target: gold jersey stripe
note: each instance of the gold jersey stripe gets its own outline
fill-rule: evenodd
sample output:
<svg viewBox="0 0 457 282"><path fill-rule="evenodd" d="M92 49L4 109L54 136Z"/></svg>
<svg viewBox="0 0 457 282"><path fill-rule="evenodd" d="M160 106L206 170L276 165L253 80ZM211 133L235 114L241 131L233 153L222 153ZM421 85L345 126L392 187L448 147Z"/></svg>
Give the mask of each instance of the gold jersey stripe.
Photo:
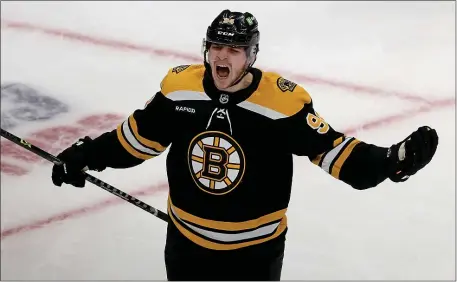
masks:
<svg viewBox="0 0 457 282"><path fill-rule="evenodd" d="M319 154L316 158L315 157L312 161L313 164L318 165L319 165L320 162L324 154L323 152L322 154ZM344 138L342 135L341 137L340 137L335 140L334 140L333 144L333 148L337 146L343 142Z"/></svg>
<svg viewBox="0 0 457 282"><path fill-rule="evenodd" d="M254 229L259 227L259 226L280 220L285 217L286 209L280 210L276 212L265 215L256 219L240 222L232 222L218 221L206 219L201 218L188 213L180 209L173 205L170 197L169 200L169 205L172 206L175 213L181 219L200 226L218 230L227 231L242 231L248 229Z"/></svg>
<svg viewBox="0 0 457 282"><path fill-rule="evenodd" d="M206 248L216 250L232 250L254 245L262 243L273 239L277 237L283 233L287 227L287 219L284 215L276 231L270 236L265 238L244 242L242 243L224 244L213 242L196 235L185 228L173 217L171 210L169 205L168 207L168 212L171 216L170 217L173 222L179 231L186 237L190 240L199 245Z"/></svg>
<svg viewBox="0 0 457 282"><path fill-rule="evenodd" d="M296 113L303 108L304 104L308 104L312 101L309 94L301 85L296 85L293 90L293 94L288 91L284 93L278 86L278 79L282 78L279 74L272 72L263 72L262 77L257 90L246 101L253 103L261 107L266 108L285 115L290 116ZM205 66L202 64L191 65L181 72L177 73L170 69L165 77L161 80L161 91L165 97L178 91L188 91L195 92L194 95L207 97L205 93L202 81L205 73Z"/></svg>
<svg viewBox="0 0 457 282"><path fill-rule="evenodd" d="M138 130L137 124L135 119L132 114L129 118L129 123L132 129L132 131L136 139L144 145L150 148L154 149L159 152L163 152L166 148L166 147L157 142L149 140L139 135Z"/></svg>
<svg viewBox="0 0 457 282"><path fill-rule="evenodd" d="M132 155L140 159L147 160L153 157L153 156L145 154L142 153L133 148L125 139L122 133L122 124L120 124L119 126L118 124L117 131L116 129L118 139L121 144L124 148L128 152Z"/></svg>
<svg viewBox="0 0 457 282"><path fill-rule="evenodd" d="M311 102L311 98L308 92L300 85L296 85L292 95L288 90L287 93L283 92L278 88L277 81L280 77L279 74L272 72L263 72L262 78L257 90L257 91L246 100L247 101L272 110L288 116L292 116L301 110L305 104L309 104Z"/></svg>
<svg viewBox="0 0 457 282"><path fill-rule="evenodd" d="M317 156L317 157L312 160L312 163L316 165L320 165L319 164L322 158L322 156L325 154L323 153Z"/></svg>
<svg viewBox="0 0 457 282"><path fill-rule="evenodd" d="M331 175L336 178L339 179L339 175L341 170L341 168L346 160L349 156L356 145L360 143L360 141L356 139L354 139L343 151L341 154L335 162L331 170Z"/></svg>
<svg viewBox="0 0 457 282"><path fill-rule="evenodd" d="M335 147L342 143L344 139L344 137L342 136L338 138L333 142L333 147Z"/></svg>
<svg viewBox="0 0 457 282"><path fill-rule="evenodd" d="M178 73L174 73L172 69L169 70L166 76L162 79L161 84L161 92L166 96L174 92L183 90L186 91L192 91L202 93L199 95L204 95L204 89L202 81L205 70L204 64L198 64L196 65L191 65L183 71Z"/></svg>

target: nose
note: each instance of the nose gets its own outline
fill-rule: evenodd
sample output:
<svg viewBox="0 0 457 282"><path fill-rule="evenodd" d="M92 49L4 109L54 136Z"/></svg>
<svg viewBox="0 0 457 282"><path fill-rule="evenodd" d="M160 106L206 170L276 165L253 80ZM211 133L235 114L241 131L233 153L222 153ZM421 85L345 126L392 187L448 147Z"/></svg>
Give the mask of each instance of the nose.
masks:
<svg viewBox="0 0 457 282"><path fill-rule="evenodd" d="M224 47L221 48L218 52L217 57L222 60L227 58L228 56L228 50L229 48L224 46Z"/></svg>

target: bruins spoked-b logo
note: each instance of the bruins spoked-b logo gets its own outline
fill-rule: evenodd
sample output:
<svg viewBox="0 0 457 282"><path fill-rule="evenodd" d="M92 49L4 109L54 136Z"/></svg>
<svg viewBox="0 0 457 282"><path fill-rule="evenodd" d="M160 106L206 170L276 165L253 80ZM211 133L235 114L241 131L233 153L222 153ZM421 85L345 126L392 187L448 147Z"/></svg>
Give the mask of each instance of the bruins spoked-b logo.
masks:
<svg viewBox="0 0 457 282"><path fill-rule="evenodd" d="M237 187L243 177L245 169L245 156L239 144L230 136L222 132L216 131L207 131L196 136L190 143L188 154L188 159L190 171L197 186L205 192L215 195L223 195L228 193Z"/></svg>

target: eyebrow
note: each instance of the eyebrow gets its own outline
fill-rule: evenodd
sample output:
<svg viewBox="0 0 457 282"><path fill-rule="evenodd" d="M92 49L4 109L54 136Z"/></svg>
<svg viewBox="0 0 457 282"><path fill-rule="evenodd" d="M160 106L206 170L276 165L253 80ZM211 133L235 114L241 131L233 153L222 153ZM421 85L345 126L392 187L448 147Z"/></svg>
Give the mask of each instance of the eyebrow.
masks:
<svg viewBox="0 0 457 282"><path fill-rule="evenodd" d="M243 47L241 46L235 46L225 45L214 43L213 42L213 46L218 47L224 47L224 46L229 48L242 51Z"/></svg>

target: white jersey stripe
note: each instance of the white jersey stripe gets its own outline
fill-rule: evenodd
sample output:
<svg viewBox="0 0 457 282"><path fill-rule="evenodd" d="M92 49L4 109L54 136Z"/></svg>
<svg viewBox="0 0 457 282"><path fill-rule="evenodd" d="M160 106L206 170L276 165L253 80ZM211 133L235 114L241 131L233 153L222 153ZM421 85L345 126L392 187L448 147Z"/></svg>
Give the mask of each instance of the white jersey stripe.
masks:
<svg viewBox="0 0 457 282"><path fill-rule="evenodd" d="M249 231L234 233L224 233L206 230L198 227L192 224L185 222L178 217L175 212L172 206L170 207L174 217L178 219L181 223L186 225L186 226L199 234L211 239L216 240L223 242L234 242L244 240L252 240L262 236L272 235L275 231L281 222L272 223L256 229Z"/></svg>
<svg viewBox="0 0 457 282"><path fill-rule="evenodd" d="M328 173L330 173L330 167L333 161L338 154L344 146L346 144L355 138L351 137L349 138L347 138L341 143L326 154L322 162L321 167L324 170Z"/></svg>
<svg viewBox="0 0 457 282"><path fill-rule="evenodd" d="M127 120L123 122L122 127L122 131L124 135L127 140L131 145L133 148L141 152L149 154L155 156L161 154L144 146L139 142L138 141L131 131L128 125L128 120Z"/></svg>

